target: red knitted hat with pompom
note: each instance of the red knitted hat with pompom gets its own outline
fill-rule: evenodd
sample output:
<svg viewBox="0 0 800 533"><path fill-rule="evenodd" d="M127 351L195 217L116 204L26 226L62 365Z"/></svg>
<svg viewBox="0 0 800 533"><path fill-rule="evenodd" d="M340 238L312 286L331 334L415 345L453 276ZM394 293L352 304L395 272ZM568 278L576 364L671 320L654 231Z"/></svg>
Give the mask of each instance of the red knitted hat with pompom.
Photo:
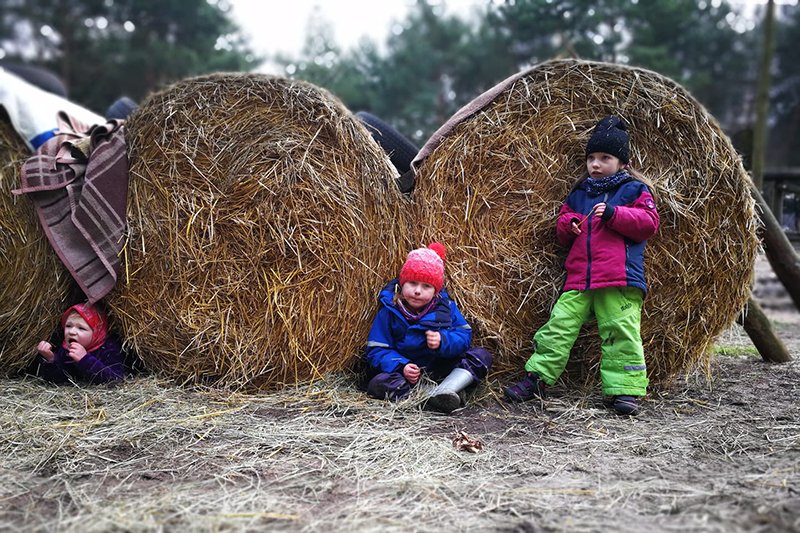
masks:
<svg viewBox="0 0 800 533"><path fill-rule="evenodd" d="M400 286L410 281L414 281L427 283L433 286L438 294L444 283L444 261L446 257L446 250L443 244L435 242L424 248L420 248L413 250L409 253L405 262L400 272L399 279Z"/></svg>

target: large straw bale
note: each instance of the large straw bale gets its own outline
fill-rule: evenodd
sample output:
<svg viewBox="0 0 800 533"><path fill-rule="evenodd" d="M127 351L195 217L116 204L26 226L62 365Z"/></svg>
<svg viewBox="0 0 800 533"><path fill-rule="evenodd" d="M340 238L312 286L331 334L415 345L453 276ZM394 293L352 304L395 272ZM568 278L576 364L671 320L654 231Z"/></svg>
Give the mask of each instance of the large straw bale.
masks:
<svg viewBox="0 0 800 533"><path fill-rule="evenodd" d="M728 138L707 111L680 85L653 72L619 65L571 60L558 60L541 64L522 74L478 112L465 118L438 144L424 146L431 154L420 163L415 194L419 218L427 222L421 239L435 235L449 245L451 288L477 329L476 342L489 344L498 351L496 370L519 372L532 350L532 335L546 320L563 282L562 265L566 252L557 246L554 229L557 213L574 180L585 171L584 149L593 125L604 115L618 114L631 124L632 166L654 181L661 221L660 232L648 242L645 270L650 290L644 306L642 332L650 377L654 384L666 382L693 365L707 363L714 338L743 310L749 296L757 247L757 222L746 173ZM595 324L584 328L572 354L572 379L579 368L585 379L595 378L600 353Z"/></svg>
<svg viewBox="0 0 800 533"><path fill-rule="evenodd" d="M0 256L2 263L0 270L0 374L13 374L23 370L32 360L37 342L51 337L69 290L69 275L61 264L42 231L30 200L26 197L18 197L11 194L11 190L19 187L19 175L21 166L30 153L5 116L0 116Z"/></svg>
<svg viewBox="0 0 800 533"><path fill-rule="evenodd" d="M129 231L121 290L110 300L113 311L121 320L125 335L148 367L178 379L212 381L221 386L270 387L311 379L349 365L365 341L380 285L393 275L407 246L397 244L407 209L396 185L397 174L387 157L360 122L332 95L310 84L257 74L218 74L186 80L148 98L130 118L127 134L131 178L128 215Z"/></svg>

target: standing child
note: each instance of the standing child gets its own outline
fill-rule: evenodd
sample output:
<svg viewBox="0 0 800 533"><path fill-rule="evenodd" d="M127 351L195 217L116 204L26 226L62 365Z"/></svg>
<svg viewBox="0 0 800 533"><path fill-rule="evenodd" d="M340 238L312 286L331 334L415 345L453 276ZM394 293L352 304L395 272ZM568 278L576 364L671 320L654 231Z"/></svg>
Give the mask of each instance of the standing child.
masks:
<svg viewBox="0 0 800 533"><path fill-rule="evenodd" d="M366 390L371 397L396 401L408 396L411 390L419 381L422 372L428 372L435 381L443 380L430 394L427 405L436 410L449 413L461 406L460 392L486 376L492 363L492 356L486 349L471 346L472 330L443 287L445 250L441 243L433 243L428 247L414 250L409 253L398 278L389 282L379 294L379 310L373 322L367 344L366 357L373 375Z"/></svg>
<svg viewBox="0 0 800 533"><path fill-rule="evenodd" d="M108 335L106 314L96 307L88 304L77 304L66 310L62 315L61 320L64 336L63 344L56 349L48 342L43 340L36 346L39 356L34 363L32 370L34 374L54 383L63 383L72 380L86 380L92 383L103 383L124 380L126 373L124 358L119 342Z"/></svg>
<svg viewBox="0 0 800 533"><path fill-rule="evenodd" d="M619 117L609 116L598 121L586 147L586 174L580 178L562 206L557 220L556 231L559 243L570 248L565 262L566 282L549 319L534 335L534 352L525 365L526 377L504 391L509 400L519 402L544 397L545 386L554 384L563 371L582 324L594 313L601 340L600 374L604 394L610 397L610 406L620 415L637 415L640 408L640 400L646 393L648 381L640 330L641 310L646 289L644 270L644 251L647 239L656 233L660 220L652 195L643 177L629 170L629 137L626 124Z"/></svg>

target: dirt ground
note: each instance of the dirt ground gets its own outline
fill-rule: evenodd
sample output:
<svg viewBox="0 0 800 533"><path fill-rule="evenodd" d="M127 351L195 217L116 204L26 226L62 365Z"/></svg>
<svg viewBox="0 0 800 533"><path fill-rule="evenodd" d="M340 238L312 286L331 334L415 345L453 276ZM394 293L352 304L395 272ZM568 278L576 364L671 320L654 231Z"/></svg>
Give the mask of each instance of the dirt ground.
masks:
<svg viewBox="0 0 800 533"><path fill-rule="evenodd" d="M785 364L764 364L741 328L734 327L719 339L710 377L700 370L680 379L671 390L652 394L638 418L617 417L602 406L599 388L579 390L556 386L545 404L508 405L500 400L503 383L491 380L470 406L448 416L420 410L418 397L396 405L367 400L343 377L272 394L247 395L176 386L152 376L139 377L119 387L51 387L30 379L5 379L0 409L0 530L9 531L443 531L612 531L751 532L800 531L800 423L797 404L800 390L800 315L782 302L782 295L756 292L795 360ZM483 444L477 453L455 449L452 438L461 431Z"/></svg>

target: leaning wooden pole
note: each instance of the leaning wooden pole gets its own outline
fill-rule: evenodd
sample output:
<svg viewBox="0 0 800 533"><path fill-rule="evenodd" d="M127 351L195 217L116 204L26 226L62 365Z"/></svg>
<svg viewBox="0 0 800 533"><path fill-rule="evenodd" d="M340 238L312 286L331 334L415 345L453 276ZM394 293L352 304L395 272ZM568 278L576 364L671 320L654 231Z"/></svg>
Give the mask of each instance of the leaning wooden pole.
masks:
<svg viewBox="0 0 800 533"><path fill-rule="evenodd" d="M738 322L743 326L745 331L763 360L772 363L787 363L793 359L786 347L775 332L775 330L759 304L751 297L744 314L739 318Z"/></svg>
<svg viewBox="0 0 800 533"><path fill-rule="evenodd" d="M771 324L760 306L752 296L749 301L745 314L738 321L743 327L764 361L777 363L790 362L792 358L783 342L778 337Z"/></svg>
<svg viewBox="0 0 800 533"><path fill-rule="evenodd" d="M760 237L768 260L774 272L789 294L796 308L800 311L800 258L761 194L753 183L751 183L751 192L756 202L762 224L762 228Z"/></svg>
<svg viewBox="0 0 800 533"><path fill-rule="evenodd" d="M778 278L788 291L795 306L800 310L800 261L794 249L755 184L751 180L751 193L756 202L756 207L762 222L760 237L768 260ZM785 345L780 339L757 301L751 296L745 313L739 321L763 359L770 362L787 362L792 359Z"/></svg>
<svg viewBox="0 0 800 533"><path fill-rule="evenodd" d="M751 192L756 202L762 223L761 240L768 259L776 275L789 292L795 307L800 308L800 266L793 248L760 191L763 186L763 168L767 131L767 118L769 106L770 67L773 48L774 32L774 0L768 0L765 21L764 45L757 88L756 119L754 127ZM772 326L758 303L751 297L748 304L748 309L740 322L764 360L775 362L785 362L792 359L782 341L778 338Z"/></svg>

